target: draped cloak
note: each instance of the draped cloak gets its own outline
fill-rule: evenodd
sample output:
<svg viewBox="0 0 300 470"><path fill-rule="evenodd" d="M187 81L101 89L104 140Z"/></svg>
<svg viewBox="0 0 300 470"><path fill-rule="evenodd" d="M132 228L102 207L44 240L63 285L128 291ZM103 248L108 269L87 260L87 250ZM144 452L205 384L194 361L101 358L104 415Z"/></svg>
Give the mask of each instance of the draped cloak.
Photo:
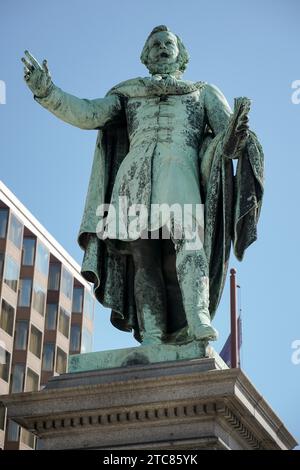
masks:
<svg viewBox="0 0 300 470"><path fill-rule="evenodd" d="M213 318L219 303L224 286L232 242L235 257L241 261L247 247L257 239L257 226L263 197L263 151L255 134L251 131L246 145L239 157L235 174L234 173L232 160L223 155L223 140L225 131L215 135L207 123L206 128L206 137L199 151L199 164L200 184L204 200L204 247L209 266L210 315ZM133 331L136 339L140 340L134 292L134 267L132 257L112 249L107 243L96 236L99 219L96 214L100 204L109 203L115 179L121 163L129 151L129 142L125 112L98 131L96 146L85 206L78 239L79 244L84 251L82 274L87 281L94 283L95 296L102 305L111 309L111 321L114 326L124 331ZM117 93L120 99L126 100L126 88L122 84L113 88L108 94ZM194 87L206 85L201 82L197 82Z"/></svg>

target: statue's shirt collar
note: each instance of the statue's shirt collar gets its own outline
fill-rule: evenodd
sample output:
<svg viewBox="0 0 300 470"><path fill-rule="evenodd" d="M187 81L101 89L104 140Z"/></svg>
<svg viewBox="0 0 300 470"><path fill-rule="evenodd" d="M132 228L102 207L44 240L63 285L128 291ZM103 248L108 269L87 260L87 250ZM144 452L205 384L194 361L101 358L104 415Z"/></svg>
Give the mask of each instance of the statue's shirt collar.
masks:
<svg viewBox="0 0 300 470"><path fill-rule="evenodd" d="M131 79L116 86L110 90L109 94L114 93L130 98L152 96L175 95L181 95L191 93L204 87L205 82L194 82L177 79L171 75L160 75L156 74L151 77Z"/></svg>

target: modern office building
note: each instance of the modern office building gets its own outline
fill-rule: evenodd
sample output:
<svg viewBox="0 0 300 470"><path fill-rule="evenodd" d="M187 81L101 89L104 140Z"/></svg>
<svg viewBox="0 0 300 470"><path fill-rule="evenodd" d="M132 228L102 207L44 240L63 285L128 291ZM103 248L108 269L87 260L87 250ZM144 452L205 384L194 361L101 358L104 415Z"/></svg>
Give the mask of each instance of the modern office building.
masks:
<svg viewBox="0 0 300 470"><path fill-rule="evenodd" d="M2 182L0 182L0 402L2 394L39 390L44 387L50 377L65 372L69 354L92 351L94 300L91 285L84 280L80 273L80 267L72 258L33 216ZM35 449L35 436L12 421L6 419L6 409L0 406L0 449Z"/></svg>

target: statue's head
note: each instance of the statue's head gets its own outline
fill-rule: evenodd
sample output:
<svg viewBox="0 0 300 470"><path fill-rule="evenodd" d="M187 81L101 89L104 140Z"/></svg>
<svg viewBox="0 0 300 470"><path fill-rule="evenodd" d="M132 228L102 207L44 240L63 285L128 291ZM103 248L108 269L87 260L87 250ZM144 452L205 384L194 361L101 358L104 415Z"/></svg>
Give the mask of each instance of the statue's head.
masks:
<svg viewBox="0 0 300 470"><path fill-rule="evenodd" d="M167 26L162 25L154 28L147 39L141 54L141 61L148 69L151 74L176 73L180 76L185 69L189 59L187 51L180 38L169 30Z"/></svg>

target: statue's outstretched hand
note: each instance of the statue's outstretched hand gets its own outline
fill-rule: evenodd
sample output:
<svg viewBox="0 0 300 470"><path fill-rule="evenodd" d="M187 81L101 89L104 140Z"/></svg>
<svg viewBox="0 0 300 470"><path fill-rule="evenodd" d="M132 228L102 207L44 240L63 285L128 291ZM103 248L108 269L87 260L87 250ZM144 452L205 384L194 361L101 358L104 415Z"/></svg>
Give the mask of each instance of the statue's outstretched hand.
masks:
<svg viewBox="0 0 300 470"><path fill-rule="evenodd" d="M24 79L27 85L35 96L39 98L43 98L47 96L53 86L50 73L47 64L47 60L43 60L42 67L39 63L26 49L25 54L26 57L21 59L24 65Z"/></svg>
<svg viewBox="0 0 300 470"><path fill-rule="evenodd" d="M246 143L249 134L248 115L250 109L251 101L247 98L244 97L240 98L236 98L235 101L234 111L229 123L225 136L224 141L224 145L223 149L226 156L230 158L238 158Z"/></svg>

